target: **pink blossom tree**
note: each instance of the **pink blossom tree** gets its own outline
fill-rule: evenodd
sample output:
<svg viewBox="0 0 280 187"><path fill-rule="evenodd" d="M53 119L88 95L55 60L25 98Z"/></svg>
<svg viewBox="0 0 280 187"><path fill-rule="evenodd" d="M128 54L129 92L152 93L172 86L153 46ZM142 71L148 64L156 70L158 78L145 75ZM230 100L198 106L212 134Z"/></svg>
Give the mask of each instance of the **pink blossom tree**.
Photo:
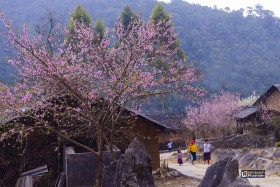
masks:
<svg viewBox="0 0 280 187"><path fill-rule="evenodd" d="M211 95L210 99L203 100L196 106L190 106L186 107L187 116L183 121L187 128L193 131L202 132L202 131L207 132L207 136L210 130L224 130L226 129L232 131L234 127L233 120L233 114L239 107L238 103L239 99L239 95L226 92L221 92L216 94Z"/></svg>
<svg viewBox="0 0 280 187"><path fill-rule="evenodd" d="M3 12L0 12L0 16L6 28L2 33L5 37L7 44L16 49L17 53L9 62L15 67L19 74L19 81L10 87L4 84L0 84L0 114L2 119L6 119L15 114L30 117L35 121L34 125L27 126L19 123L7 124L1 134L1 140L14 136L25 136L37 129L46 133L54 133L62 138L86 149L99 157L99 165L96 186L102 186L103 154L103 145L106 143L112 146L118 126L118 122L123 116L123 108L128 108L133 102L141 100L151 96L157 96L177 93L190 98L203 95L203 89L193 86L201 78L192 63L187 63L175 57L179 48L172 47L177 37L173 27L166 27L158 26L163 24L170 25L170 21L154 24L150 21L143 21L140 17L132 21L128 33L119 18L112 30L108 30L98 43L94 42L97 36L91 28L82 24L74 31L73 42L67 42L63 40L54 41L53 36L49 36L44 41L44 36L40 34L30 35L30 31L27 26L23 25L21 33L14 29L4 16ZM96 139L97 146L96 150L77 142L73 139L80 136L90 136ZM167 40L164 44L160 41L163 36ZM56 49L55 53L48 49Z"/></svg>

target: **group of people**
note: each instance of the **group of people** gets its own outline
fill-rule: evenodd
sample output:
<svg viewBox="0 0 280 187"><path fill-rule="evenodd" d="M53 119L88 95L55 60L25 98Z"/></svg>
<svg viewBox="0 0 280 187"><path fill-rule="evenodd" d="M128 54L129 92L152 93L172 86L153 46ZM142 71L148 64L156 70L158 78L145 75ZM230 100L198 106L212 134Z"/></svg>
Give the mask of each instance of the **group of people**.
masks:
<svg viewBox="0 0 280 187"><path fill-rule="evenodd" d="M189 144L187 148L186 153L192 164L194 165L194 163L197 159L197 155L196 154L198 149L196 143L195 144L195 139L192 139L189 143ZM211 144L210 144L208 139L206 139L204 145L204 154L203 152L204 165L207 162L209 166L211 159ZM177 155L178 160L178 164L181 165L183 164L183 154L181 149L179 147ZM171 148L169 149L169 153L172 147L172 141L171 143Z"/></svg>

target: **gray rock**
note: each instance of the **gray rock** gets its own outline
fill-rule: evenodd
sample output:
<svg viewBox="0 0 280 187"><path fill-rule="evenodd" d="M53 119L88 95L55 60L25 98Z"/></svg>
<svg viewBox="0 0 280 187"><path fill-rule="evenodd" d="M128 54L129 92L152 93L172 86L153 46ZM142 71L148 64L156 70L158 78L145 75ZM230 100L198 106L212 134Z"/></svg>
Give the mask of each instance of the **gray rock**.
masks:
<svg viewBox="0 0 280 187"><path fill-rule="evenodd" d="M248 180L240 178L238 169L239 168L239 164L237 160L230 157L223 158L225 159L219 161L207 168L206 173L203 179L199 185L198 187L253 187L249 182Z"/></svg>
<svg viewBox="0 0 280 187"><path fill-rule="evenodd" d="M268 165L272 164L273 161L272 160L260 157L258 157L254 162L254 163L251 167L251 169L266 169Z"/></svg>
<svg viewBox="0 0 280 187"><path fill-rule="evenodd" d="M124 155L121 156L118 161L113 162L107 167L104 168L103 181L103 187L154 187L155 185L153 179L152 172L151 159L150 155L147 154L143 145L136 137L128 147Z"/></svg>
<svg viewBox="0 0 280 187"><path fill-rule="evenodd" d="M272 156L275 160L275 158L280 159L280 148L276 148L275 152L274 152Z"/></svg>
<svg viewBox="0 0 280 187"><path fill-rule="evenodd" d="M235 184L236 182L236 180L239 175L239 170L238 172L239 166L239 164L237 160L232 160L229 156L227 162L225 166L225 170L223 171L225 171L220 184L219 185L220 187L229 186L234 186L231 184Z"/></svg>
<svg viewBox="0 0 280 187"><path fill-rule="evenodd" d="M181 173L175 170L174 171L170 171L169 174L172 176L177 177L181 175Z"/></svg>
<svg viewBox="0 0 280 187"><path fill-rule="evenodd" d="M280 173L280 161L273 161L273 162L269 164L266 170L266 173L271 174L272 172L272 174L276 173Z"/></svg>
<svg viewBox="0 0 280 187"><path fill-rule="evenodd" d="M250 152L247 152L243 154L239 160L240 164L241 167L244 168L248 167L250 168L254 165L255 161L258 157L258 155L254 153Z"/></svg>
<svg viewBox="0 0 280 187"><path fill-rule="evenodd" d="M261 153L260 152L260 156L265 158L272 159L272 160L275 159L280 159L280 148L272 147L268 147L270 148L263 149Z"/></svg>
<svg viewBox="0 0 280 187"><path fill-rule="evenodd" d="M249 180L245 178L240 178L242 177L238 176L235 181L233 185L235 187L252 187L252 186L249 182ZM259 185L255 185L257 186L253 186L256 187L262 187Z"/></svg>
<svg viewBox="0 0 280 187"><path fill-rule="evenodd" d="M236 155L235 151L234 150L226 149L217 149L212 153L211 157L212 155L215 160L220 160L227 157L233 157L233 159Z"/></svg>

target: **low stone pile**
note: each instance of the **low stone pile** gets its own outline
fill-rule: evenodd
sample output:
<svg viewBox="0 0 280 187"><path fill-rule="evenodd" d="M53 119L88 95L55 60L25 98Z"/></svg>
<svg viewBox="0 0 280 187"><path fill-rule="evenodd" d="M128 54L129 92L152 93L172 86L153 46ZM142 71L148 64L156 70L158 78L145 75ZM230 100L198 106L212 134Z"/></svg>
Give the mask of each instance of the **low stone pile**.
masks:
<svg viewBox="0 0 280 187"><path fill-rule="evenodd" d="M155 180L164 179L168 179L170 178L183 176L180 172L174 169L168 167L168 165L166 161L164 159L164 162L162 163L161 167L157 169L158 170L152 172L153 176Z"/></svg>
<svg viewBox="0 0 280 187"><path fill-rule="evenodd" d="M258 135L246 134L234 134L232 135L223 137L213 138L209 138L209 141L212 146L212 151L219 148L220 149L232 149L251 148L262 148L267 146L268 144L268 142L264 140L264 137ZM199 139L202 141L200 146L198 147L202 150L199 151L203 151L203 143L204 143L203 139Z"/></svg>

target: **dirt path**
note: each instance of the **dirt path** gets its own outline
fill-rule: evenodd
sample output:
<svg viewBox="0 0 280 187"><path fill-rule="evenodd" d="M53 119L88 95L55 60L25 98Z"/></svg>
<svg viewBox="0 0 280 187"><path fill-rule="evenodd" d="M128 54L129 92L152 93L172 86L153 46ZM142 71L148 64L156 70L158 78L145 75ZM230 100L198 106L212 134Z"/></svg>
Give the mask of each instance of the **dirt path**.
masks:
<svg viewBox="0 0 280 187"><path fill-rule="evenodd" d="M160 154L161 162L163 162L164 158L167 162L168 160L168 166L177 170L183 174L187 176L196 177L194 178L202 179L205 174L208 165L198 161L193 166L188 160L186 163L186 158L184 158L184 162L182 166L179 166L177 162L176 152L173 152L169 153L164 153ZM280 177L278 176L266 176L266 178L249 179L250 183L253 185L260 185L263 187L280 187Z"/></svg>

